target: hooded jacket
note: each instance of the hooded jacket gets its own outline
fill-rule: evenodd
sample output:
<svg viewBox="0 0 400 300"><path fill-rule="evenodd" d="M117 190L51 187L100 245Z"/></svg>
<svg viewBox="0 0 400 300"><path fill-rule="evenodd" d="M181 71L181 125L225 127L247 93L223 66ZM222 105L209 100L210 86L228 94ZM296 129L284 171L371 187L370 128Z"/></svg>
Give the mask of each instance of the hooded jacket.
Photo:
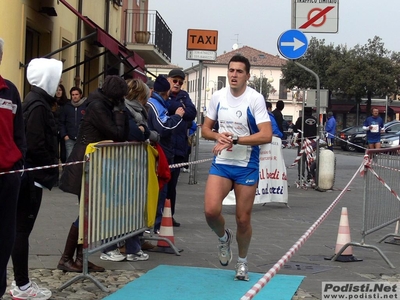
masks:
<svg viewBox="0 0 400 300"><path fill-rule="evenodd" d="M57 140L58 127L51 108L55 101L54 97L61 77L62 69L62 62L54 59L48 59L41 58L33 59L29 64L27 70L27 78L32 87L30 92L26 96L22 105L22 109L25 123L25 132L27 144L26 162L25 167L37 167L58 164L58 138ZM47 169L41 169L28 173L34 181L51 190L58 179L58 168L51 168Z"/></svg>
<svg viewBox="0 0 400 300"><path fill-rule="evenodd" d="M26 144L23 119L20 96L17 89L14 84L0 76L0 127L2 130L0 136L0 172L21 169L23 165L23 157L25 156L26 148Z"/></svg>

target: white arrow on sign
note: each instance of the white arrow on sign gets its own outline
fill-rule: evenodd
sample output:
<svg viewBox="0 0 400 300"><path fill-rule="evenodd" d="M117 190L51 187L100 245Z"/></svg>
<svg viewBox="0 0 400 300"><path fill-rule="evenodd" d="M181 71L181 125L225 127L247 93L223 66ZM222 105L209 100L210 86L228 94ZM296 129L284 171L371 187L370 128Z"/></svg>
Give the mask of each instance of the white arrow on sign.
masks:
<svg viewBox="0 0 400 300"><path fill-rule="evenodd" d="M299 40L294 37L293 40L293 42L281 42L281 46L289 46L293 47L293 51L295 51L300 48L304 46L305 46L305 42L304 44L303 42Z"/></svg>

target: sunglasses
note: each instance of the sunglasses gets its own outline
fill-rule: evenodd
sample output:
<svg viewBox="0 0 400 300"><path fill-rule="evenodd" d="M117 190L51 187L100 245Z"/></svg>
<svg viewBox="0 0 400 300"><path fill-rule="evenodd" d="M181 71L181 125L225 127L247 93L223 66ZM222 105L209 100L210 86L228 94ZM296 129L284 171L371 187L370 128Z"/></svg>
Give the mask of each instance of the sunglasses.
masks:
<svg viewBox="0 0 400 300"><path fill-rule="evenodd" d="M181 86L182 86L184 82L181 80L174 79L172 80L174 84L178 84L177 83Z"/></svg>

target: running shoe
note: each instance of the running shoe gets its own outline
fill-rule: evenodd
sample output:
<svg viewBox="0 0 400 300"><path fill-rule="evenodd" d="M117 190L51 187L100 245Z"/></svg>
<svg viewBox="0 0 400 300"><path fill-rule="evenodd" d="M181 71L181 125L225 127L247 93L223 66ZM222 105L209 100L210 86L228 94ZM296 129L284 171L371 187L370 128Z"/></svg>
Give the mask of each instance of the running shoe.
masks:
<svg viewBox="0 0 400 300"><path fill-rule="evenodd" d="M20 288L14 284L11 289L10 292L12 299L17 300L46 300L52 297L52 292L48 289L39 287L35 282L31 282L31 286L27 289L23 291Z"/></svg>
<svg viewBox="0 0 400 300"><path fill-rule="evenodd" d="M122 254L121 254L119 249L117 247L117 249L104 253L101 254L100 257L101 260L104 260L117 262L125 260L126 257Z"/></svg>
<svg viewBox="0 0 400 300"><path fill-rule="evenodd" d="M240 280L249 281L248 271L248 267L247 263L241 262L243 263L238 262L235 267L236 272L235 279L236 280Z"/></svg>
<svg viewBox="0 0 400 300"><path fill-rule="evenodd" d="M126 260L127 259L129 261L145 261L149 259L149 255L145 253L141 250L140 251L134 254L127 254Z"/></svg>
<svg viewBox="0 0 400 300"><path fill-rule="evenodd" d="M231 241L232 241L232 237L233 235L231 230L230 229L226 229L226 232L228 236L228 238L226 242L220 242L218 246L218 255L220 263L223 266L228 266L232 259L232 251L230 247Z"/></svg>

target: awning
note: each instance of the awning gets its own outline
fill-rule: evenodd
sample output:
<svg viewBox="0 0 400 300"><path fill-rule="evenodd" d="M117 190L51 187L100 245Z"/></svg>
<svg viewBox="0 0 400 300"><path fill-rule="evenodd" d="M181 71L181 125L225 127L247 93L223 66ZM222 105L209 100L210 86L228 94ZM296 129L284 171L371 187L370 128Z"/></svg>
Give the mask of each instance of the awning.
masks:
<svg viewBox="0 0 400 300"><path fill-rule="evenodd" d="M352 109L354 105L352 104L332 104L331 107L331 111L335 113L347 113Z"/></svg>
<svg viewBox="0 0 400 300"><path fill-rule="evenodd" d="M356 105L352 104L332 104L331 107L331 111L335 113L356 113L357 107ZM389 114L400 113L400 107L398 106L388 106L388 112ZM380 113L385 113L386 109L386 105L373 105L370 107L377 107ZM359 113L366 113L366 106L367 105L364 104L360 105L360 109Z"/></svg>
<svg viewBox="0 0 400 300"><path fill-rule="evenodd" d="M131 68L134 72L134 78L140 78L146 82L147 78L145 72L145 63L143 59L138 55L132 51L128 49L94 22L80 13L65 0L58 0L63 4L81 20L86 24L95 30L97 34L97 42L99 43L109 51L115 56L119 58L123 63Z"/></svg>
<svg viewBox="0 0 400 300"><path fill-rule="evenodd" d="M371 105L371 108L377 108L379 111L379 113L386 113L386 106L384 105ZM364 104L360 105L360 113L366 113L366 106L367 105ZM394 109L390 106L388 106L388 113L389 115L393 115L395 113ZM348 112L352 113L356 113L357 109L357 105L354 105L352 109Z"/></svg>

